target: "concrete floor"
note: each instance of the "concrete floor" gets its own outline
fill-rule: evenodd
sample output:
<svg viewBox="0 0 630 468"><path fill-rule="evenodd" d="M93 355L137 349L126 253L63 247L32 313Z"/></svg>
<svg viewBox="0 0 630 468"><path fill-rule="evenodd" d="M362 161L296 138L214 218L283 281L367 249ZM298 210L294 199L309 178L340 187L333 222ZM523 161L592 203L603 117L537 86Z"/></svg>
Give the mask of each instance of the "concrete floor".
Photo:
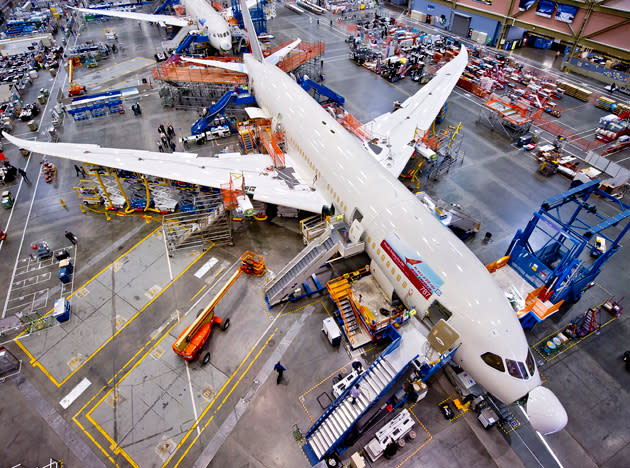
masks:
<svg viewBox="0 0 630 468"><path fill-rule="evenodd" d="M2 466L45 464L49 457L62 458L67 466L304 467L309 466L292 434L295 423L303 433L322 412L333 376L346 371L353 360L373 361L382 347L376 346L350 353L343 348L331 348L320 332L321 320L334 310L331 301L323 295L266 310L261 293L263 279L242 276L222 301L216 314L232 319L227 332L214 331L208 347L212 357L209 365L185 364L169 348L181 330L227 280L245 249L264 255L269 269L277 271L303 247L295 220L277 219L265 223L252 222L234 232L235 246L183 253L168 259L157 219L82 214L72 188L77 182L71 162L59 159L57 181L49 186L38 176L40 155L25 160L7 145L4 152L15 165L25 167L33 185L19 183L11 189L19 197L13 212L0 212L0 226L8 226L9 238L1 245L0 296L8 314L27 305L35 312L49 310L55 298L72 293L73 315L70 321L7 345L24 363L21 375L2 384L0 446ZM541 373L566 406L570 421L564 431L545 438L560 463L556 462L516 408L512 410L521 427L484 431L470 412L451 422L444 420L436 405L455 393L443 375L432 381L428 397L412 408L419 436L390 462L379 462L371 466L516 467L579 466L624 467L630 455L630 433L627 429L629 376L619 358L628 343L629 321L623 316L554 360L540 359ZM523 227L544 199L569 188L563 177L544 178L536 172L537 162L511 145L506 137L477 122L480 104L458 89L452 94L446 125L463 121L465 156L463 163L437 184L424 181L422 188L447 201L459 203L482 221L482 230L493 232L493 242L485 244L477 237L466 243L486 264L502 255L517 228ZM419 85L407 80L392 85L348 60L345 33L281 8L269 28L279 41L300 37L306 41L325 40L325 83L347 99L347 109L363 122L391 109L392 102L414 94ZM137 119L130 112L79 122L65 121L62 140L135 148L154 148L157 124L170 120L183 135L197 117L194 113L161 108L155 88L142 96L143 116ZM552 317L527 334L532 345L611 295L625 296L630 275L626 267L630 253L623 248L608 263L596 283L575 306ZM139 57L151 59L161 40L158 28L115 20L105 24L117 30L124 50L90 77L97 88L129 86L148 73L141 69L114 80L104 68ZM73 285L60 289L55 265L30 261L30 243L46 239L53 250L69 246L62 233L69 228L80 238L72 252L76 269ZM573 109L559 120L578 130L589 130L603 112L591 105L565 97L561 105ZM66 410L57 403L86 377L91 385ZM363 266L369 260L362 256L334 265L330 277ZM41 75L31 93L43 86L60 87L66 76L62 72L57 80ZM103 25L94 23L79 40L101 38ZM288 369L280 385L276 385L273 364L279 360ZM30 133L21 122L14 134Z"/></svg>

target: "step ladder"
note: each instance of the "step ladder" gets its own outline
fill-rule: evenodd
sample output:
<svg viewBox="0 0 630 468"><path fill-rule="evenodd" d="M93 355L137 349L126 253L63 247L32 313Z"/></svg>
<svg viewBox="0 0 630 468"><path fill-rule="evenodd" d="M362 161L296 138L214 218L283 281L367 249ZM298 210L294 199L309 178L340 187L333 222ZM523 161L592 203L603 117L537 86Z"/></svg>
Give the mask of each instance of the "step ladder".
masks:
<svg viewBox="0 0 630 468"><path fill-rule="evenodd" d="M293 259L285 266L274 279L265 286L265 299L269 306L272 306L283 301L312 274L316 271L339 251L339 245L343 240L336 230L329 230L327 234L321 236L309 244Z"/></svg>
<svg viewBox="0 0 630 468"><path fill-rule="evenodd" d="M358 376L355 380L326 411L311 428L306 435L306 439L318 460L328 453L341 441L362 415L390 389L398 374L393 366L387 361L386 357L381 356L364 372ZM361 393L353 405L350 389L359 383Z"/></svg>

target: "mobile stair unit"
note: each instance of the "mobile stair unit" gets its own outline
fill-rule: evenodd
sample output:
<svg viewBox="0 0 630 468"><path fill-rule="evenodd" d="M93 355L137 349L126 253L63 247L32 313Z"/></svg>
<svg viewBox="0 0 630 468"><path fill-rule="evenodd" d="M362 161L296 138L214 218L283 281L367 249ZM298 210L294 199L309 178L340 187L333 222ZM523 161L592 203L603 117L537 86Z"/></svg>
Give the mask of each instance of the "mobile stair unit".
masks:
<svg viewBox="0 0 630 468"><path fill-rule="evenodd" d="M398 380L410 366L417 366L421 373L423 382L449 361L457 348L458 335L455 331L454 341L450 340L449 346L439 350L432 345L436 342L432 337L439 336L443 340L444 322L430 331L428 336L421 330L422 325L415 321L398 331L391 325L387 333L392 342L367 370L357 376L355 380L348 384L344 391L326 410L307 432L305 437L306 441L302 448L312 465L334 452L343 453L345 440L362 416L398 384ZM361 394L353 405L350 390L355 384L359 384Z"/></svg>
<svg viewBox="0 0 630 468"><path fill-rule="evenodd" d="M225 115L225 112L227 108L233 101L235 105L242 105L255 104L255 97L241 88L228 90L218 101L204 110L204 115L193 124L191 128L191 133L194 135L200 134L206 131L215 117L219 114ZM233 131L236 129L230 129Z"/></svg>
<svg viewBox="0 0 630 468"><path fill-rule="evenodd" d="M313 240L279 272L277 276L264 287L265 299L269 307L288 300L289 296L320 268L337 254L344 258L360 253L364 250L364 243L356 239L352 240L348 234L348 226L341 221L332 225L320 236Z"/></svg>

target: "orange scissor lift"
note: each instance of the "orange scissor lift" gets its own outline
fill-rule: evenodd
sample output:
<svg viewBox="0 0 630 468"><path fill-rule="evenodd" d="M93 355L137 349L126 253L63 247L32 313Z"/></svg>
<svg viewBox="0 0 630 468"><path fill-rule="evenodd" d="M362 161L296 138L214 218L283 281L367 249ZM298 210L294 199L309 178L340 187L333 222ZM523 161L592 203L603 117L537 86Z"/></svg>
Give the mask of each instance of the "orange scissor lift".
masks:
<svg viewBox="0 0 630 468"><path fill-rule="evenodd" d="M174 352L186 360L191 361L199 357L211 333L213 325L221 326L224 332L229 326L230 322L229 318L222 318L218 317L213 313L216 306L243 272L253 276L262 276L266 270L263 257L247 250L241 257L241 265L214 297L210 303L204 308L190 326L186 327L172 346ZM210 359L210 354L209 352L204 355L203 362L205 365Z"/></svg>

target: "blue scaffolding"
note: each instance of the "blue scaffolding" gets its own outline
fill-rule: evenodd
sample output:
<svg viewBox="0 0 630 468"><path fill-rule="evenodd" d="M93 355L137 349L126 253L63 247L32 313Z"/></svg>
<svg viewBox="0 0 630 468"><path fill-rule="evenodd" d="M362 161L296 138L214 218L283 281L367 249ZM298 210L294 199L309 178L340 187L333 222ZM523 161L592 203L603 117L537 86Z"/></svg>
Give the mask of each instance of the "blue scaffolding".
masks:
<svg viewBox="0 0 630 468"><path fill-rule="evenodd" d="M153 14L162 14L166 12L168 6L171 5L175 5L180 3L179 0L166 0L161 4L154 10Z"/></svg>
<svg viewBox="0 0 630 468"><path fill-rule="evenodd" d="M337 103L339 105L343 105L345 102L345 98L324 85L317 83L304 75L296 81L306 92L313 91L313 98L320 103L330 101Z"/></svg>
<svg viewBox="0 0 630 468"><path fill-rule="evenodd" d="M509 257L508 264L535 288L544 287L543 294L545 299L555 304L560 301L575 302L579 300L583 292L595 280L604 264L621 247L620 242L630 227L630 206L605 192L599 188L600 180L593 180L544 201L525 228L517 231L506 252ZM588 201L591 195L595 195L606 203L606 211L618 210L617 215L609 216L598 212L598 207ZM528 329L536 323L521 323Z"/></svg>
<svg viewBox="0 0 630 468"><path fill-rule="evenodd" d="M265 0L258 0L255 8L250 8L250 13L255 30L257 35L267 32L267 28L266 19L264 11ZM237 21L240 28L244 29L242 13L239 0L231 0L232 10L233 16Z"/></svg>

